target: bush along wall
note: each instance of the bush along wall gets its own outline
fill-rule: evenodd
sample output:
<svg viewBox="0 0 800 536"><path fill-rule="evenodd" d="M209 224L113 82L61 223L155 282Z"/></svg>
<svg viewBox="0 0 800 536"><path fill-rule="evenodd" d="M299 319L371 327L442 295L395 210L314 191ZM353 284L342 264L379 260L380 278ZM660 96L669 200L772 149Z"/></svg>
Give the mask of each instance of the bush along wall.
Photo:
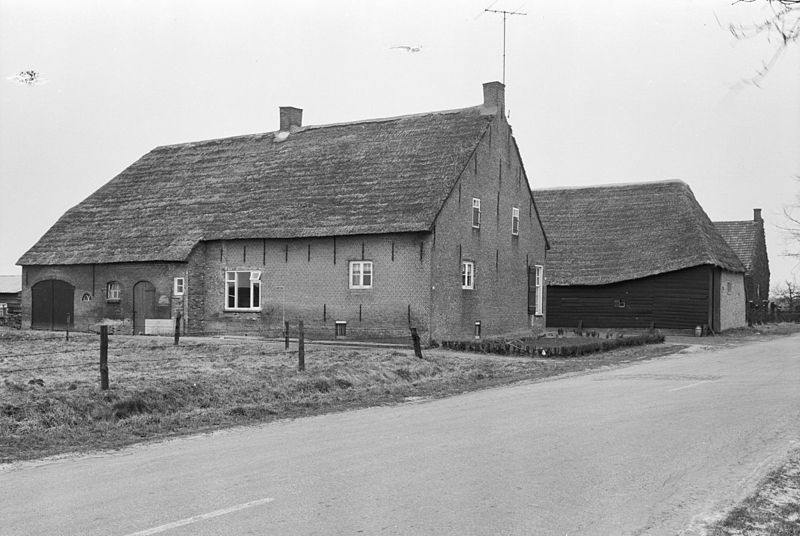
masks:
<svg viewBox="0 0 800 536"><path fill-rule="evenodd" d="M563 339L513 340L440 341L439 345L443 348L462 351L503 355L515 355L537 357L551 357L556 358L575 357L593 353L609 351L617 348L650 344L663 343L665 339L661 333L647 333L638 335L605 339L590 337L579 337Z"/></svg>

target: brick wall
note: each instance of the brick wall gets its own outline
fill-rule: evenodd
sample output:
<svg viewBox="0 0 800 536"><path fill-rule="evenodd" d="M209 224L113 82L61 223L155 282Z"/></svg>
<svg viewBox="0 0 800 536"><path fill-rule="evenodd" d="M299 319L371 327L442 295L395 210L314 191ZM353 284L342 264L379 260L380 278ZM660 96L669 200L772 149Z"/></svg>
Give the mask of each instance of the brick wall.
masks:
<svg viewBox="0 0 800 536"><path fill-rule="evenodd" d="M720 329L724 330L744 326L746 325L745 310L745 299L744 276L742 273L735 273L721 270L720 283Z"/></svg>
<svg viewBox="0 0 800 536"><path fill-rule="evenodd" d="M430 246L428 233L395 234L320 238L210 241L194 252L189 260L189 332L254 334L266 336L279 336L283 329L283 319L289 320L294 331L299 320L303 319L306 332L310 338L334 338L336 321L347 322L347 337L357 339L408 339L409 310L412 323L423 336L427 336L430 271ZM230 311L225 308L226 285L225 273L232 270L261 271L261 310L252 312ZM349 262L359 260L373 261L372 289L349 289Z"/></svg>
<svg viewBox="0 0 800 536"><path fill-rule="evenodd" d="M769 299L770 281L770 275L769 264L762 220L759 223L759 228L756 232L755 254L752 260L746 281L748 299L757 302L762 302Z"/></svg>
<svg viewBox="0 0 800 536"><path fill-rule="evenodd" d="M56 279L64 281L75 287L73 329L80 331L93 331L97 323L103 321L114 322L122 333L133 333L133 289L135 284L141 281L148 281L155 286L156 316L162 318L172 318L178 310L184 310L183 298L173 296L173 278L186 276L186 263L120 263L115 264L45 266L23 266L22 315L22 329L29 329L31 325L31 288L38 282L49 279ZM119 301L109 301L106 294L107 284L113 281L119 282L120 296Z"/></svg>
<svg viewBox="0 0 800 536"><path fill-rule="evenodd" d="M438 216L433 240L432 305L433 339L469 338L473 336L476 321L481 323L481 336L497 335L529 328L532 320L536 327L544 328L544 316L532 318L528 316L527 266L545 265L545 241L530 194L529 183L513 140L511 130L501 113L491 125ZM472 260L475 265L475 288L470 290L461 289L461 260ZM481 199L481 219L480 230L472 227L472 198ZM515 206L520 212L519 236L511 236L512 210Z"/></svg>

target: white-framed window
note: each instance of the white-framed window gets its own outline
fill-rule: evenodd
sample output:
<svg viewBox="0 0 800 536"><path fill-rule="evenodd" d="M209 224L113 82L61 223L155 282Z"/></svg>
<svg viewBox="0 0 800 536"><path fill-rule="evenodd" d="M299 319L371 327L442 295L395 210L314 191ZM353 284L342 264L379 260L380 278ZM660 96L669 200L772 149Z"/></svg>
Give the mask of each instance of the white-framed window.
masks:
<svg viewBox="0 0 800 536"><path fill-rule="evenodd" d="M346 330L347 326L347 322L345 321L336 321L335 324L335 336L338 337L345 337L347 334Z"/></svg>
<svg viewBox="0 0 800 536"><path fill-rule="evenodd" d="M183 296L185 292L185 277L175 277L174 280L174 296Z"/></svg>
<svg viewBox="0 0 800 536"><path fill-rule="evenodd" d="M115 281L111 281L107 283L106 292L106 297L107 301L120 301L120 286L119 282Z"/></svg>
<svg viewBox="0 0 800 536"><path fill-rule="evenodd" d="M351 261L349 265L349 288L354 289L371 289L373 280L373 265L372 261Z"/></svg>
<svg viewBox="0 0 800 536"><path fill-rule="evenodd" d="M261 271L226 271L226 297L225 308L229 310L261 310Z"/></svg>
<svg viewBox="0 0 800 536"><path fill-rule="evenodd" d="M544 279L543 275L544 267L540 265L535 265L535 280L536 296L535 313L538 317L543 314L543 301Z"/></svg>
<svg viewBox="0 0 800 536"><path fill-rule="evenodd" d="M461 279L462 289L469 290L474 289L474 285L475 269L474 262L470 261L462 261L461 268Z"/></svg>
<svg viewBox="0 0 800 536"><path fill-rule="evenodd" d="M519 236L519 208L513 207L512 208L511 231L512 236Z"/></svg>
<svg viewBox="0 0 800 536"><path fill-rule="evenodd" d="M480 228L481 218L481 202L479 198L472 198L472 228Z"/></svg>

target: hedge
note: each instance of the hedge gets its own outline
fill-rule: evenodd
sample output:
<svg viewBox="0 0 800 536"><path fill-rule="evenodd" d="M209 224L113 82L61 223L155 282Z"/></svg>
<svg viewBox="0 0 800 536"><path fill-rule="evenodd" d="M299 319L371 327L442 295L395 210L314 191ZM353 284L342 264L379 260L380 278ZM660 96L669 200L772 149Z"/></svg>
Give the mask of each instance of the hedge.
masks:
<svg viewBox="0 0 800 536"><path fill-rule="evenodd" d="M609 351L616 348L661 343L665 340L663 335L659 333L647 333L632 336L603 339L592 337L576 337L564 339L530 339L509 341L505 340L467 340L441 341L438 345L443 348L455 350L489 354L546 357L574 357L592 353Z"/></svg>

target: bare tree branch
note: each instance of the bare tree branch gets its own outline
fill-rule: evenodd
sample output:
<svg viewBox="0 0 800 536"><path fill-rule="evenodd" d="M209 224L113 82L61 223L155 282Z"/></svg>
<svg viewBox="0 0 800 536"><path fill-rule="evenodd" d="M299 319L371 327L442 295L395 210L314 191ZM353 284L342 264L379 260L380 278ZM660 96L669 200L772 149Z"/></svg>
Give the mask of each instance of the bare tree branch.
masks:
<svg viewBox="0 0 800 536"><path fill-rule="evenodd" d="M760 22L748 25L738 24L729 24L727 28L735 38L740 40L758 37L765 37L769 43L777 41L775 50L769 59L762 63L762 67L756 71L756 75L742 82L758 86L759 82L763 80L777 62L787 47L800 40L800 0L733 0L734 5L739 3L750 4L767 4L770 8L772 14Z"/></svg>

